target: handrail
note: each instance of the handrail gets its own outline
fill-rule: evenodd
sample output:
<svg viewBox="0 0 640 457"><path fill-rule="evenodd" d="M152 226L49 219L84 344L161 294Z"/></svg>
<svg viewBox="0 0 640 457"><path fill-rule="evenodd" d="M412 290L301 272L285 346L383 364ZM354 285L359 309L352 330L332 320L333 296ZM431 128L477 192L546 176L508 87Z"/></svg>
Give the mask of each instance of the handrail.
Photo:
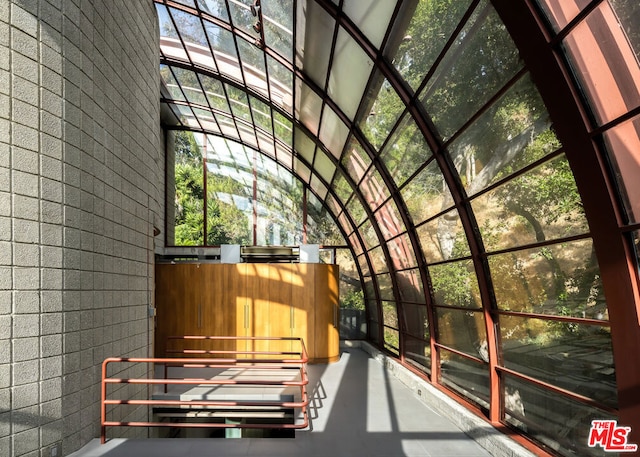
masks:
<svg viewBox="0 0 640 457"><path fill-rule="evenodd" d="M308 377L306 367L308 356L302 339L293 337L221 337L199 336L170 337L170 339L201 340L295 340L300 342L300 352L258 351L205 351L207 355L223 354L252 355L252 358L141 358L137 357L127 358L111 357L104 360L102 364L101 403L101 443L106 443L106 427L118 426L202 428L298 429L309 427L309 419L307 409L310 400L307 394ZM233 407L246 408L300 409L303 418L302 422L286 423L239 423L191 422L123 421L107 420L107 405L138 405L174 407L225 408ZM164 385L166 393L168 385L243 387L249 386L266 387L296 387L300 389L300 401L248 400L211 399L181 400L165 398L129 399L115 398L108 398L108 386L117 384ZM265 378L243 379L189 378L168 378L168 366L187 368L222 368L227 369L240 368L247 371L259 373L263 370L288 370L295 369L299 371L299 380ZM107 367L112 364L164 364L164 378L109 377ZM270 358L274 355L281 355L286 357ZM287 357L298 354L299 358Z"/></svg>

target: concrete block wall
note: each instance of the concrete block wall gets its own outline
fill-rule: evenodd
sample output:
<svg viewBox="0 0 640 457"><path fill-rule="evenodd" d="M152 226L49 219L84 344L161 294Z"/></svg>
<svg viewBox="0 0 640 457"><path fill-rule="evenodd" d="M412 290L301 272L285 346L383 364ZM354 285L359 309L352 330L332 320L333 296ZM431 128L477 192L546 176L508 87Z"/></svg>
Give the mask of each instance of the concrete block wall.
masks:
<svg viewBox="0 0 640 457"><path fill-rule="evenodd" d="M148 311L153 296L154 226L163 227L164 166L159 123L159 77L157 17L151 0L0 0L0 457L67 455L99 435L100 365L106 356L149 356L153 327ZM130 418L146 419L147 409L129 411ZM128 433L148 433L143 428Z"/></svg>

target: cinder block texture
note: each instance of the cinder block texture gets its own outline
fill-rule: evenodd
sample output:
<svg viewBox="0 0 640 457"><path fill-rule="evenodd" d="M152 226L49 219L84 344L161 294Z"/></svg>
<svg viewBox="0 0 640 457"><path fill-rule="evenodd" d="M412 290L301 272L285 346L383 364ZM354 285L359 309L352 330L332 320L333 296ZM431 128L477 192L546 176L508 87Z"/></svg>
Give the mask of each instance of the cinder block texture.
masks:
<svg viewBox="0 0 640 457"><path fill-rule="evenodd" d="M9 457L48 455L50 445L60 443L65 456L99 435L100 364L108 356L149 356L150 321L147 313L153 267L153 226L163 219L164 176L160 128L158 27L153 2L122 0L0 0L0 410L0 455ZM134 416L146 420L145 408Z"/></svg>

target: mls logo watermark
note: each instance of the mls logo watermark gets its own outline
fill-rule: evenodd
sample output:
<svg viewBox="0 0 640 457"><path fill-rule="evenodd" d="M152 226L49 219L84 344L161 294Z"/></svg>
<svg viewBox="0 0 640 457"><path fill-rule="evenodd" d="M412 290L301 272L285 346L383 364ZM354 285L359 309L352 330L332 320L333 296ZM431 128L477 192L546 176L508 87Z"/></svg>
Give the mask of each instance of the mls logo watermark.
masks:
<svg viewBox="0 0 640 457"><path fill-rule="evenodd" d="M601 446L607 452L635 452L639 449L637 444L631 444L627 443L628 438L631 428L629 427L618 426L616 420L593 420L591 424L591 428L589 433L588 446L591 447Z"/></svg>

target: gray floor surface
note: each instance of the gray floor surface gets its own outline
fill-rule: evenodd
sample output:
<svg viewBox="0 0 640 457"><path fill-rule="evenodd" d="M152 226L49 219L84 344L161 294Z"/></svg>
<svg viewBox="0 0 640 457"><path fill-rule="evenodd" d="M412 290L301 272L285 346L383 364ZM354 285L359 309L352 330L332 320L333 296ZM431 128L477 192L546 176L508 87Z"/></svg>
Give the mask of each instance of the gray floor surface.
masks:
<svg viewBox="0 0 640 457"><path fill-rule="evenodd" d="M96 439L70 456L75 457L114 457L237 456L282 457L295 456L318 457L362 456L371 457L482 457L491 455L450 422L423 403L414 393L386 371L383 365L358 348L347 348L342 351L340 360L332 364L308 365L309 389L312 400L310 410L311 426L307 429L297 430L295 438L252 438L234 439L206 438L146 439L128 440L112 438L103 445Z"/></svg>

